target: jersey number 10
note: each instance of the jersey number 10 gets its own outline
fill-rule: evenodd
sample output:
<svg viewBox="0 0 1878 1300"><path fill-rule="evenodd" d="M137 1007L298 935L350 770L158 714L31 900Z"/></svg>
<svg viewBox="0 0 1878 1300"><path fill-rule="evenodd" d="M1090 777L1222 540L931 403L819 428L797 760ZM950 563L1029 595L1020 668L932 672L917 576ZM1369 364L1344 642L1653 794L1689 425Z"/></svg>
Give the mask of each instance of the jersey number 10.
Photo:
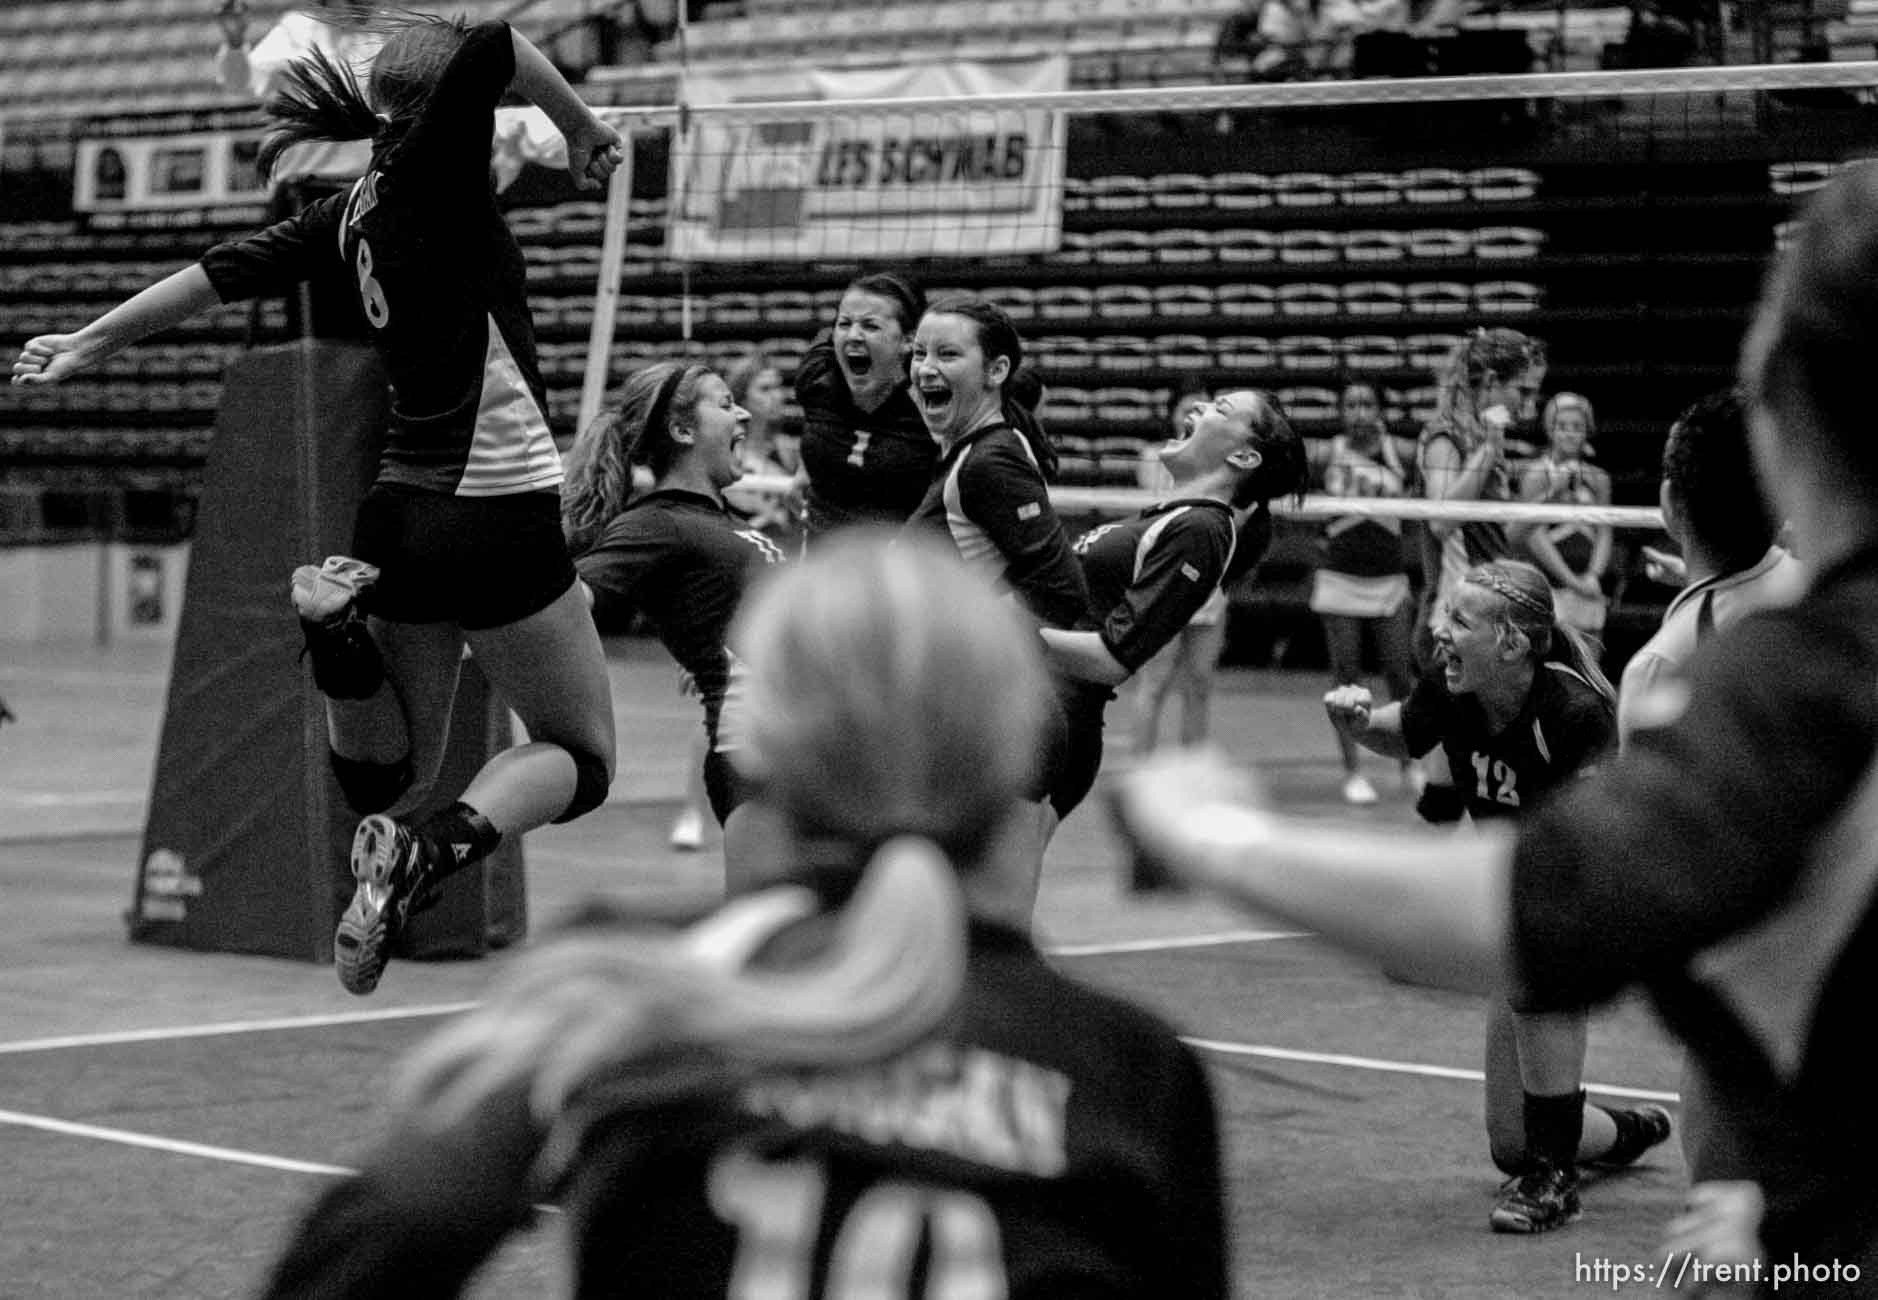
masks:
<svg viewBox="0 0 1878 1300"><path fill-rule="evenodd" d="M1004 1300L1008 1293L998 1224L987 1202L973 1194L886 1180L867 1189L847 1212L833 1236L824 1300ZM738 1230L738 1248L728 1291L729 1300L808 1300L827 1187L827 1171L814 1160L766 1161L735 1150L717 1158L710 1171L709 1194L714 1211ZM930 1236L931 1252L924 1290L915 1298L912 1283L916 1253L923 1235Z"/></svg>

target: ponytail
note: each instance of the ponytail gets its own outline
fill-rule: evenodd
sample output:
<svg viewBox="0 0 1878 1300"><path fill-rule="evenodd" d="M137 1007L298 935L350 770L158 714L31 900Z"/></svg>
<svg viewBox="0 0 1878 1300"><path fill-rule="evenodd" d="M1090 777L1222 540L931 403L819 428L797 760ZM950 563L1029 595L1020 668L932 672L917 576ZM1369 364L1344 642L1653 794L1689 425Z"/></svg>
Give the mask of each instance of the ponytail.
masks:
<svg viewBox="0 0 1878 1300"><path fill-rule="evenodd" d="M262 175L270 175L282 153L295 144L310 141L349 141L373 138L384 124L371 107L352 69L317 48L288 64L282 71L280 88L265 106L272 123L260 149L257 162Z"/></svg>
<svg viewBox="0 0 1878 1300"><path fill-rule="evenodd" d="M1003 385L1002 415L1005 421L1025 439L1046 483L1055 483L1060 472L1060 457L1037 411L1044 394L1044 384L1034 367L1020 364Z"/></svg>

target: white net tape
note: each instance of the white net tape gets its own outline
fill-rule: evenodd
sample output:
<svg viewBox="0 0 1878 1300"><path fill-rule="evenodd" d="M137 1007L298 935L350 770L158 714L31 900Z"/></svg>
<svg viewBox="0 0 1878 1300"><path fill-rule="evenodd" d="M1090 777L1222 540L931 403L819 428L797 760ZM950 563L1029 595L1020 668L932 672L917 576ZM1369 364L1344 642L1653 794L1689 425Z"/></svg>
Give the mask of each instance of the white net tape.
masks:
<svg viewBox="0 0 1878 1300"><path fill-rule="evenodd" d="M1343 517L1366 517L1408 520L1521 524L1570 522L1626 528L1662 529L1662 514L1657 508L1496 502L1454 502L1393 498L1356 498L1309 494L1299 502L1280 500L1271 505L1276 516L1300 520L1320 520ZM1164 495L1138 489L1058 487L1051 488L1051 503L1062 513L1131 514L1165 499ZM787 494L794 486L794 480L780 476L748 476L729 489L733 495L768 496Z"/></svg>

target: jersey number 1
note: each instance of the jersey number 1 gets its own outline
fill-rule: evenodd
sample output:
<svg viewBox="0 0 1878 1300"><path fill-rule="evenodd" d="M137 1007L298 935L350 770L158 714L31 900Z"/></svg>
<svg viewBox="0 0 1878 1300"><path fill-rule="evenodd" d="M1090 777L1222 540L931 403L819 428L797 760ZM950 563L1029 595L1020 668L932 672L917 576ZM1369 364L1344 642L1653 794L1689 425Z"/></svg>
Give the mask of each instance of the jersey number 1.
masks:
<svg viewBox="0 0 1878 1300"><path fill-rule="evenodd" d="M872 1185L851 1207L835 1232L827 1269L825 1300L915 1300L911 1280L922 1235L930 1236L931 1252L922 1300L1004 1300L1008 1293L998 1224L989 1206L976 1195L889 1181ZM738 1229L738 1246L728 1293L729 1300L808 1300L827 1184L824 1166L813 1160L765 1161L735 1150L716 1159L710 1172L709 1195L714 1212Z"/></svg>
<svg viewBox="0 0 1878 1300"><path fill-rule="evenodd" d="M359 292L363 309L370 324L375 328L383 329L389 321L390 310L381 285L373 276L374 262L369 242L361 237L358 244L355 261Z"/></svg>

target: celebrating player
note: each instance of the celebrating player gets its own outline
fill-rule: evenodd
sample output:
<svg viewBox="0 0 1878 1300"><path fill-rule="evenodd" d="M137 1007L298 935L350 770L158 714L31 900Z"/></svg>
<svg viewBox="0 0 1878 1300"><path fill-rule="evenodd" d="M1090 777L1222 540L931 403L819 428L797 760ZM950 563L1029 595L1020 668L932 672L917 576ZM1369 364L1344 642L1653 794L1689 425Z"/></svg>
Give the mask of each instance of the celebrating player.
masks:
<svg viewBox="0 0 1878 1300"><path fill-rule="evenodd" d="M1084 761L1061 767L1050 793L1058 817L1066 817L1092 787L1102 753L1103 712L1114 689L1176 637L1229 577L1252 568L1268 546L1272 530L1269 501L1302 493L1308 471L1305 447L1271 394L1256 389L1230 392L1187 414L1182 437L1162 448L1161 461L1176 483L1174 495L1130 520L1097 527L1075 542L1098 624L1096 630L1041 628L1053 667L1082 688L1066 694L1072 735L1087 739L1076 751ZM1134 886L1149 889L1162 882L1137 875Z"/></svg>
<svg viewBox="0 0 1878 1300"><path fill-rule="evenodd" d="M53 383L220 302L284 293L309 277L339 269L353 280L395 395L378 477L358 510L351 553L295 572L291 595L306 634L315 684L327 696L333 772L360 821L350 856L357 887L335 935L336 965L343 986L360 995L375 989L402 924L443 878L490 853L502 837L590 811L606 798L614 767L614 733L603 654L560 534L557 492L563 469L547 423L520 250L495 205L487 163L496 105L511 87L543 109L567 137L570 172L588 188L604 182L622 159L617 134L600 122L531 43L501 22L471 28L429 17L391 21L366 89L320 53L291 69L260 158L266 168L291 144L308 139L372 139L373 166L354 187L248 239L222 245L73 334L31 338L13 365L13 383ZM415 804L439 771L465 641L531 739L492 758L453 805L413 826L388 813Z"/></svg>
<svg viewBox="0 0 1878 1300"><path fill-rule="evenodd" d="M749 418L721 377L702 366L666 362L640 370L624 384L618 407L581 432L571 452L562 510L579 572L601 615L613 608L637 608L647 616L668 651L694 682L704 711L703 781L712 813L724 829L727 882L734 892L749 882L753 848L745 819L737 815L748 794L727 756L719 722L738 667L729 646L729 629L752 574L784 559L781 549L754 525L731 514L722 490L742 477L741 446ZM655 476L652 491L629 501L635 468L643 465Z"/></svg>

